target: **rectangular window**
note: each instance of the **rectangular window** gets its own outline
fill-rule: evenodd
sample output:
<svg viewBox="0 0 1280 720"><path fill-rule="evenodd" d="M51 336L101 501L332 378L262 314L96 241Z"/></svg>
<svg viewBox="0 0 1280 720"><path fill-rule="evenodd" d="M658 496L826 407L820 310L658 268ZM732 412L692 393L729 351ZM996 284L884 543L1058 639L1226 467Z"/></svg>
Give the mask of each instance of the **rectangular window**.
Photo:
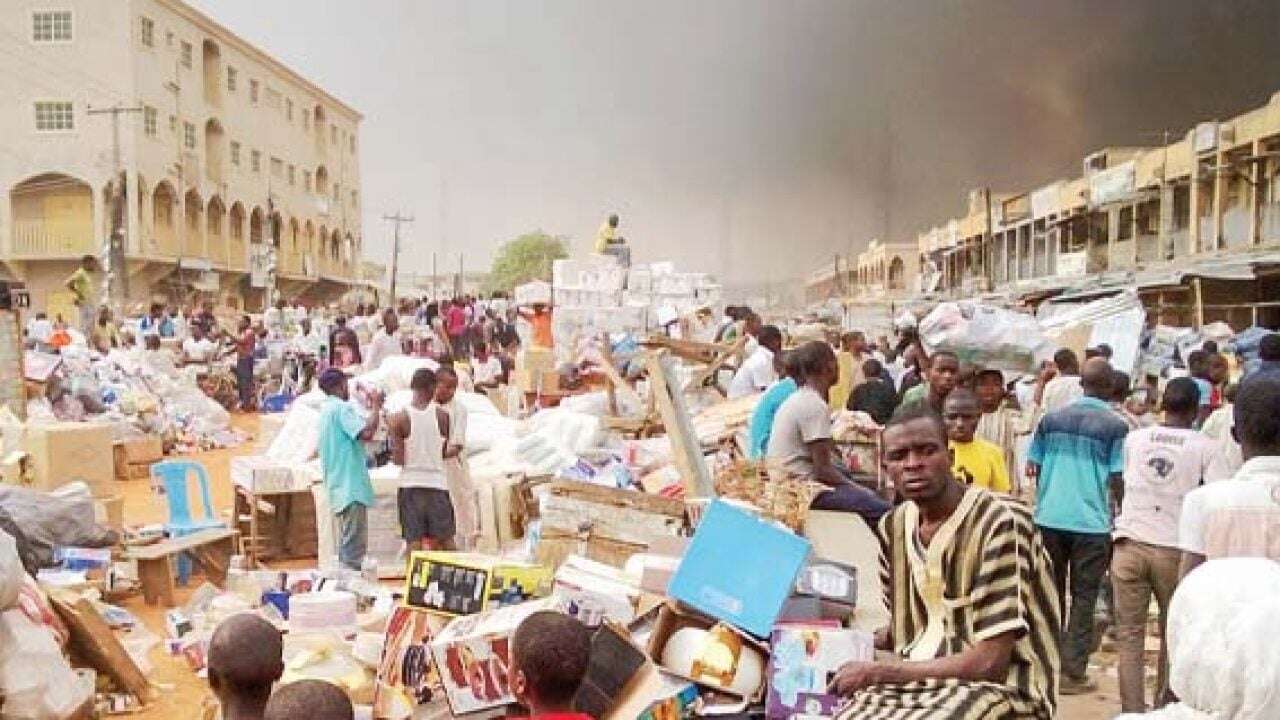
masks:
<svg viewBox="0 0 1280 720"><path fill-rule="evenodd" d="M294 108L292 100L285 98L285 112L286 120L292 123L293 117L293 110Z"/></svg>
<svg viewBox="0 0 1280 720"><path fill-rule="evenodd" d="M184 146L188 149L194 149L196 145L196 133L194 124L188 122L184 122Z"/></svg>
<svg viewBox="0 0 1280 720"><path fill-rule="evenodd" d="M175 116L171 114L168 119L169 133L176 133L177 129L177 120Z"/></svg>
<svg viewBox="0 0 1280 720"><path fill-rule="evenodd" d="M352 190L350 194L350 201L352 206L354 207L358 205L358 194L356 190Z"/></svg>
<svg viewBox="0 0 1280 720"><path fill-rule="evenodd" d="M68 101L47 101L35 103L35 123L37 131L66 131L74 129L74 116L72 103Z"/></svg>
<svg viewBox="0 0 1280 720"><path fill-rule="evenodd" d="M266 104L269 109L280 109L282 102L282 97L280 92L268 86L266 96Z"/></svg>
<svg viewBox="0 0 1280 720"><path fill-rule="evenodd" d="M158 128L158 114L156 108L148 106L144 106L143 112L144 128L144 133L150 137L156 137Z"/></svg>
<svg viewBox="0 0 1280 720"><path fill-rule="evenodd" d="M305 191L309 193L312 191L312 178L310 170L303 170L303 182Z"/></svg>
<svg viewBox="0 0 1280 720"><path fill-rule="evenodd" d="M260 172L261 166L261 154L259 150L253 150L251 153L251 170L254 172Z"/></svg>
<svg viewBox="0 0 1280 720"><path fill-rule="evenodd" d="M336 144L338 137L338 129L336 125L330 125L330 138L331 144Z"/></svg>
<svg viewBox="0 0 1280 720"><path fill-rule="evenodd" d="M141 41L144 46L150 47L154 47L154 22L150 18L142 17L140 22L141 36Z"/></svg>
<svg viewBox="0 0 1280 720"><path fill-rule="evenodd" d="M227 71L227 90L230 92L235 92L237 88L237 84L238 74L236 68L228 66Z"/></svg>
<svg viewBox="0 0 1280 720"><path fill-rule="evenodd" d="M283 162L278 158L272 157L270 160L271 175L276 178L281 178L283 175Z"/></svg>
<svg viewBox="0 0 1280 720"><path fill-rule="evenodd" d="M240 142L233 141L230 144L230 156L232 165L240 166L241 146Z"/></svg>
<svg viewBox="0 0 1280 720"><path fill-rule="evenodd" d="M166 31L166 47L172 48L174 41L174 33L171 31Z"/></svg>
<svg viewBox="0 0 1280 720"><path fill-rule="evenodd" d="M181 63L184 67L191 68L193 60L193 48L191 43L182 40L180 54Z"/></svg>
<svg viewBox="0 0 1280 720"><path fill-rule="evenodd" d="M296 168L294 164L289 164L287 168L287 177L288 183L292 186L296 184Z"/></svg>
<svg viewBox="0 0 1280 720"><path fill-rule="evenodd" d="M32 13L33 25L33 40L37 42L68 42L72 40L72 13L68 10L63 11L37 11Z"/></svg>
<svg viewBox="0 0 1280 720"><path fill-rule="evenodd" d="M251 102L256 104L259 100L260 85L258 80L251 79L249 87L250 93L250 98Z"/></svg>
<svg viewBox="0 0 1280 720"><path fill-rule="evenodd" d="M356 151L356 138L354 133L352 133L349 138L349 148L350 152L354 154Z"/></svg>

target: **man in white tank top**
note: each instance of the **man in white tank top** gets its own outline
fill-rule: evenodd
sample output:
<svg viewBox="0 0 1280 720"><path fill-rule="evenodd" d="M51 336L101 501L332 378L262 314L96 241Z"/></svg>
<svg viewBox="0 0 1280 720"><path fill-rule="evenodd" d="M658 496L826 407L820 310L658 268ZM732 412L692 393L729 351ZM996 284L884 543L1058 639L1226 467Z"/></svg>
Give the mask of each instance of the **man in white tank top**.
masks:
<svg viewBox="0 0 1280 720"><path fill-rule="evenodd" d="M434 400L436 385L435 373L426 368L419 368L413 375L410 386L414 394L411 404L388 420L393 460L401 469L398 503L401 529L410 551L451 549L455 528L454 513L448 487L444 460L445 444L449 434L449 416Z"/></svg>

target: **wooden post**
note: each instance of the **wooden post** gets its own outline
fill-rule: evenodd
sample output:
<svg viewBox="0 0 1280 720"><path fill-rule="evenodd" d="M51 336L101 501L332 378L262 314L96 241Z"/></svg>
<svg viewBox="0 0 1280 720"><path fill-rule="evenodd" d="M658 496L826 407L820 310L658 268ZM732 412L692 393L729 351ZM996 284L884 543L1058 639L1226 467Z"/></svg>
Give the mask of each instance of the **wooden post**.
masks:
<svg viewBox="0 0 1280 720"><path fill-rule="evenodd" d="M1204 312L1202 288L1202 280L1198 276L1192 279L1194 294L1194 310L1195 314L1194 319L1195 325L1195 329L1200 329L1204 323Z"/></svg>
<svg viewBox="0 0 1280 720"><path fill-rule="evenodd" d="M692 428L692 422L686 406L682 389L675 386L671 371L671 360L668 354L662 351L649 354L646 360L650 385L671 446L674 463L680 475L684 486L686 499L711 497L715 495L712 479L701 450L701 446Z"/></svg>

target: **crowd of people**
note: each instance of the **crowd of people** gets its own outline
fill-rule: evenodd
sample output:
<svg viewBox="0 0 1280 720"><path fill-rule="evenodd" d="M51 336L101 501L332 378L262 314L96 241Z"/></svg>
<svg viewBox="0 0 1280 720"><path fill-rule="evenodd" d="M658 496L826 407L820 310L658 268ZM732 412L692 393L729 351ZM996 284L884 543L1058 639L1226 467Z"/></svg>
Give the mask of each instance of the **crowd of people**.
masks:
<svg viewBox="0 0 1280 720"><path fill-rule="evenodd" d="M758 329L759 348L739 366L729 393L763 392L751 420L748 453L762 461L768 473L817 483L812 508L855 512L878 529L891 627L876 640L899 660L846 665L834 685L854 699L843 717L930 718L1051 717L1057 696L1091 692L1097 685L1087 668L1105 630L1113 625L1122 712L1138 713L1173 702L1165 630L1179 582L1201 562L1235 556L1280 558L1280 416L1280 333L1262 338L1258 359L1245 363L1208 342L1185 358L1185 369L1162 381L1159 393L1112 366L1112 350L1104 345L1087 350L1083 359L1063 348L1031 378L1012 378L995 368L973 366L945 349L928 354L910 329L871 345L859 331L781 351L780 329L768 324ZM845 467L831 433L833 412L860 411L882 426L881 462L893 485L876 493L876 484ZM1159 608L1162 647L1153 694L1146 694L1144 643L1152 598Z"/></svg>

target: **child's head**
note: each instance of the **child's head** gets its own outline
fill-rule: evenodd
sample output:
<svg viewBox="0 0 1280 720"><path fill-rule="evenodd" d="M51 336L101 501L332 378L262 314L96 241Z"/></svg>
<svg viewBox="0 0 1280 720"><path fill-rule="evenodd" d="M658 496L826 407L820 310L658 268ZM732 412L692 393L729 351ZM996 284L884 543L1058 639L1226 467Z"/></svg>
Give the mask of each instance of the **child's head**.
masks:
<svg viewBox="0 0 1280 720"><path fill-rule="evenodd" d="M977 397L973 391L967 388L958 387L946 396L943 416L946 426L949 440L957 442L972 442L981 413Z"/></svg>
<svg viewBox="0 0 1280 720"><path fill-rule="evenodd" d="M516 629L512 642L512 658L511 689L516 699L534 715L555 711L568 710L586 672L590 654L590 632L579 620L554 611L539 611L528 616Z"/></svg>
<svg viewBox="0 0 1280 720"><path fill-rule="evenodd" d="M992 368L984 368L977 373L975 379L975 391L978 397L983 412L994 412L999 409L1000 404L1005 395L1004 378L1000 370Z"/></svg>

